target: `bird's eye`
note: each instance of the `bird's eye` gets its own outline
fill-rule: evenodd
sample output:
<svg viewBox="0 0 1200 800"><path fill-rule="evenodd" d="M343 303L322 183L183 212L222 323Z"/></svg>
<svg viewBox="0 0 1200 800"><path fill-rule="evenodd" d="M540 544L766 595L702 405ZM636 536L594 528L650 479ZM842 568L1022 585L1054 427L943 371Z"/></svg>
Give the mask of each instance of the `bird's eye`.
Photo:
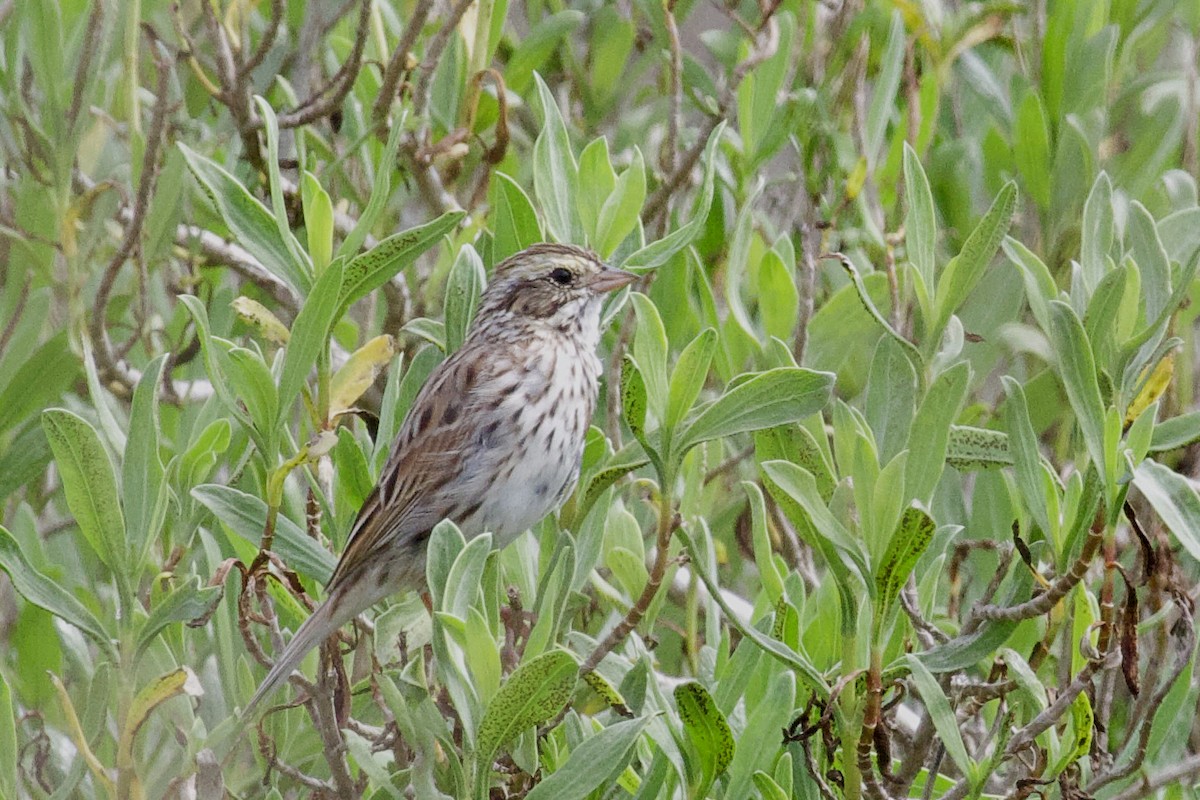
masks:
<svg viewBox="0 0 1200 800"><path fill-rule="evenodd" d="M560 285L564 286L570 284L573 278L572 273L566 268L559 267L552 270L549 276L551 280Z"/></svg>

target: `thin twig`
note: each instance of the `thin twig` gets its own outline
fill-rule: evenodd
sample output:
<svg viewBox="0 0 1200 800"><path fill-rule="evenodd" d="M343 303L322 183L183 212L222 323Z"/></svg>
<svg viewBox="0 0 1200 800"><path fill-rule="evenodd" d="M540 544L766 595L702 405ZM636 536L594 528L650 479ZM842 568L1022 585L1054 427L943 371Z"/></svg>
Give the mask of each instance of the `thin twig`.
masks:
<svg viewBox="0 0 1200 800"><path fill-rule="evenodd" d="M298 127L330 115L338 109L352 88L361 70L362 59L370 29L370 12L372 5L371 0L362 0L361 8L351 53L335 75L322 87L316 91L295 109L278 117L278 125L284 129Z"/></svg>
<svg viewBox="0 0 1200 800"><path fill-rule="evenodd" d="M403 34L386 67L378 94L372 109L372 120L382 135L387 136L382 130L387 113L397 96L401 77L410 70L409 60L416 41L434 4L434 0L418 0L411 16L405 26Z"/></svg>
<svg viewBox="0 0 1200 800"><path fill-rule="evenodd" d="M157 36L147 25L144 30L155 58L158 74L155 104L142 161L140 178L130 220L121 244L103 272L94 303L94 308L88 318L88 332L95 348L98 364L107 376L116 378L129 387L133 384L126 366L114 353L107 329L107 306L119 271L129 258L141 249L140 241L149 205L158 178L158 157L165 138L169 108L167 97L171 75L170 64L163 52Z"/></svg>

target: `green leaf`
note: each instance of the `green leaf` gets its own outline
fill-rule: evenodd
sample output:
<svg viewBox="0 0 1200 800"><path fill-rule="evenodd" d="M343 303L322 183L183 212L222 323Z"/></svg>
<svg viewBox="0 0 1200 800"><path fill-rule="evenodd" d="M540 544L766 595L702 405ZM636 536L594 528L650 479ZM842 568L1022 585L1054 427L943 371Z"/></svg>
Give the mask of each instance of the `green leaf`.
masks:
<svg viewBox="0 0 1200 800"><path fill-rule="evenodd" d="M533 161L534 187L551 235L559 242L583 243L584 237L577 211L578 169L571 147L565 124L553 95L540 76L534 73L538 113L542 122L542 128L534 144Z"/></svg>
<svg viewBox="0 0 1200 800"><path fill-rule="evenodd" d="M597 787L613 785L615 776L622 772L632 756L638 740L651 717L641 717L615 723L587 737L572 751L568 760L555 771L541 780L526 796L526 800L585 800Z"/></svg>
<svg viewBox="0 0 1200 800"><path fill-rule="evenodd" d="M316 273L320 274L332 260L334 227L334 216L331 198L314 174L304 169L301 180L301 193L308 248Z"/></svg>
<svg viewBox="0 0 1200 800"><path fill-rule="evenodd" d="M205 369L215 392L229 414L239 421L255 437L262 435L256 430L254 422L232 392L227 378L228 366L228 359L224 351L214 343L207 312L203 304L198 298L188 295L180 295L179 299L189 311L195 323L201 346ZM261 439L256 437L256 443L262 448Z"/></svg>
<svg viewBox="0 0 1200 800"><path fill-rule="evenodd" d="M231 237L255 257L267 270L287 283L301 295L312 286L312 280L295 262L287 245L281 238L272 213L243 186L235 177L213 161L193 151L182 143L177 143L190 169L230 231Z"/></svg>
<svg viewBox="0 0 1200 800"><path fill-rule="evenodd" d="M173 623L190 622L200 618L211 611L215 603L221 598L223 591L221 586L201 586L199 576L189 576L155 604L148 618L143 621L136 634L136 656L140 657L151 646L162 630Z"/></svg>
<svg viewBox="0 0 1200 800"><path fill-rule="evenodd" d="M267 519L267 504L260 499L231 487L215 484L205 484L192 489L190 494L235 534L256 547L260 546ZM276 517L276 528L272 548L290 569L295 569L300 575L312 578L323 584L327 582L335 566L335 558L287 517L280 514Z"/></svg>
<svg viewBox="0 0 1200 800"><path fill-rule="evenodd" d="M79 373L79 359L71 352L68 333L64 329L35 349L15 372L0 393L0 436L4 433L59 399L75 380Z"/></svg>
<svg viewBox="0 0 1200 800"><path fill-rule="evenodd" d="M658 241L649 244L630 255L621 265L624 269L637 270L649 270L664 265L678 252L693 242L701 232L713 201L716 163L716 151L725 127L723 120L715 128L709 138L702 157L704 169L700 190L695 199L690 219L682 226Z"/></svg>
<svg viewBox="0 0 1200 800"><path fill-rule="evenodd" d="M1002 245L1003 250L1008 258L1020 269L1026 288L1026 295L1032 312L1039 326L1045 331L1050 330L1049 302L1058 297L1058 289L1050 270L1041 259L1018 240L1007 236Z"/></svg>
<svg viewBox="0 0 1200 800"><path fill-rule="evenodd" d="M711 328L705 328L684 348L671 375L669 386L665 424L668 430L673 430L692 408L706 381L713 356L716 350L717 338L716 331Z"/></svg>
<svg viewBox="0 0 1200 800"><path fill-rule="evenodd" d="M460 250L452 266L447 279L445 305L446 343L447 353L454 352L462 345L474 316L486 282L485 270L481 259L472 245L466 243Z"/></svg>
<svg viewBox="0 0 1200 800"><path fill-rule="evenodd" d="M880 70L876 78L867 115L864 148L864 154L872 168L876 165L881 153L888 124L898 105L896 96L900 83L904 63L907 35L903 19L899 11L893 11L887 43L880 61Z"/></svg>
<svg viewBox="0 0 1200 800"><path fill-rule="evenodd" d="M389 135L379 161L374 167L371 192L366 207L358 218L357 222L338 248L335 258L355 259L370 232L374 229L376 222L392 196L392 176L395 171L396 158L402 136L406 133L407 107L403 107L397 118L392 120ZM351 275L352 271L348 266L346 273L347 277ZM441 221L446 215L442 216L431 225ZM414 231L410 231L398 235L403 236ZM384 278L380 283L388 279Z"/></svg>
<svg viewBox="0 0 1200 800"><path fill-rule="evenodd" d="M304 277L306 286L312 285L314 272L311 260L308 255L301 247L291 230L282 187L282 181L279 163L279 136L278 121L270 104L263 98L257 95L253 98L263 121L268 151L267 160L267 167L273 215L279 235L290 253L292 263Z"/></svg>
<svg viewBox="0 0 1200 800"><path fill-rule="evenodd" d="M905 142L903 153L903 168L907 206L905 221L905 233L909 260L914 266L924 282L927 293L935 290L935 267L936 223L933 201L929 183L917 153ZM927 315L930 309L923 309Z"/></svg>
<svg viewBox="0 0 1200 800"><path fill-rule="evenodd" d="M12 688L9 682L3 680L0 684L0 797L13 798L17 797L17 787L20 779L18 769L18 741L16 731L16 717L13 703Z"/></svg>
<svg viewBox="0 0 1200 800"><path fill-rule="evenodd" d="M913 683L929 714L939 738L962 775L972 775L973 763L968 755L955 715L945 694L928 668L914 654L907 654L905 661L910 670Z"/></svg>
<svg viewBox="0 0 1200 800"><path fill-rule="evenodd" d="M937 316L930 341L936 341L952 313L962 305L983 276L984 272L1004 240L1011 223L1016 204L1017 193L1015 184L1010 181L1004 185L990 208L966 240L959 254L950 261L937 284L936 299Z"/></svg>
<svg viewBox="0 0 1200 800"><path fill-rule="evenodd" d="M532 203L522 188L510 177L502 172L496 172L493 176L489 192L489 204L491 208L492 248L492 262L496 264L531 245L544 240L544 235Z"/></svg>
<svg viewBox="0 0 1200 800"><path fill-rule="evenodd" d="M1031 423L1024 390L1018 381L1008 375L1001 378L1008 398L1004 406L1004 415L1014 466L1014 476L1021 499L1037 525L1045 532L1051 531L1037 438Z"/></svg>
<svg viewBox="0 0 1200 800"><path fill-rule="evenodd" d="M1081 322L1070 305L1058 300L1050 302L1050 339L1057 361L1058 371L1085 442L1088 453L1096 467L1103 473L1105 467L1104 446L1104 405L1102 401L1091 348Z"/></svg>
<svg viewBox="0 0 1200 800"><path fill-rule="evenodd" d="M235 396L248 412L257 430L265 432L272 431L278 406L278 395L273 376L270 369L257 352L241 347L221 338L213 337L212 342L218 348L224 351L224 373Z"/></svg>
<svg viewBox="0 0 1200 800"><path fill-rule="evenodd" d="M1129 206L1127 229L1131 252L1141 277L1146 320L1155 320L1166 306L1172 293L1170 262L1153 217L1141 203L1134 201Z"/></svg>
<svg viewBox="0 0 1200 800"><path fill-rule="evenodd" d="M1133 477L1133 483L1144 496L1177 540L1194 560L1200 561L1200 495L1187 479L1165 466L1151 460L1145 460L1137 467Z"/></svg>
<svg viewBox="0 0 1200 800"><path fill-rule="evenodd" d="M939 375L929 388L915 415L908 442L909 454L906 475L906 493L908 497L929 503L944 469L949 441L951 426L956 419L965 397L971 376L970 364L964 360Z"/></svg>
<svg viewBox="0 0 1200 800"><path fill-rule="evenodd" d="M646 194L645 169L643 158L639 149L634 146L632 162L621 174L613 190L600 208L595 227L594 248L602 258L608 258L637 226Z"/></svg>
<svg viewBox="0 0 1200 800"><path fill-rule="evenodd" d="M279 426L285 421L310 372L316 364L322 352L327 351L330 332L339 312L338 297L339 287L343 287L343 270L341 261L335 261L320 275L304 303L292 326L280 376L275 424Z"/></svg>
<svg viewBox="0 0 1200 800"><path fill-rule="evenodd" d="M701 767L701 781L695 796L704 797L712 783L726 770L733 759L736 747L732 732L724 716L716 706L706 688L698 682L691 681L675 687L674 696L685 736L699 759Z"/></svg>
<svg viewBox="0 0 1200 800"><path fill-rule="evenodd" d="M159 452L158 390L162 372L167 356L164 354L154 359L146 368L135 390L130 413L129 432L123 461L122 486L128 535L136 563L141 565L147 556L150 545L156 540L167 510L167 491L164 469Z"/></svg>
<svg viewBox="0 0 1200 800"><path fill-rule="evenodd" d="M864 413L878 445L881 459L885 464L905 447L916 410L917 374L903 346L892 337L881 337L876 347L868 379Z"/></svg>
<svg viewBox="0 0 1200 800"><path fill-rule="evenodd" d="M597 240L596 231L601 209L616 187L617 177L611 162L606 138L602 136L590 142L582 151L579 158L579 177L577 201L579 217L588 241L594 245Z"/></svg>
<svg viewBox="0 0 1200 800"><path fill-rule="evenodd" d="M1050 154L1049 128L1044 107L1037 92L1031 89L1026 92L1017 110L1013 125L1013 158L1022 180L1024 189L1040 208L1045 209L1050 206L1050 197L1052 165Z"/></svg>
<svg viewBox="0 0 1200 800"><path fill-rule="evenodd" d="M478 781L486 781L486 774L499 750L509 744L521 733L554 717L568 702L577 683L579 667L573 655L565 650L551 650L524 663L513 672L486 708L476 736L477 749L475 759Z"/></svg>
<svg viewBox="0 0 1200 800"><path fill-rule="evenodd" d="M460 211L448 212L429 222L386 238L370 250L353 258L346 264L339 293L339 316L352 304L384 284L400 271L413 264L417 258L431 248L445 234L454 228L466 214Z"/></svg>
<svg viewBox="0 0 1200 800"><path fill-rule="evenodd" d="M42 424L53 451L69 507L82 533L104 564L119 576L128 576L129 570L125 523L119 501L115 472L110 458L94 428L84 419L65 409L49 409L42 414Z"/></svg>
<svg viewBox="0 0 1200 800"><path fill-rule="evenodd" d="M835 377L830 373L787 367L758 373L729 390L702 411L679 432L676 452L681 455L697 444L716 438L779 425L800 420L822 409L830 398Z"/></svg>
<svg viewBox="0 0 1200 800"><path fill-rule="evenodd" d="M778 603L785 596L784 577L774 559L774 549L771 543L767 526L767 516L765 500L761 488L754 482L744 481L742 485L746 493L751 512L752 541L755 560L763 590L771 604Z"/></svg>
<svg viewBox="0 0 1200 800"><path fill-rule="evenodd" d="M758 278L759 292L759 309L766 335L789 341L795 331L798 316L800 300L794 274L794 263L790 266L779 253L778 247L767 252L760 261Z"/></svg>
<svg viewBox="0 0 1200 800"><path fill-rule="evenodd" d="M1096 289L1108 270L1108 253L1112 246L1114 237L1114 226L1112 202L1112 184L1106 173L1102 171L1095 180L1084 206L1080 257L1084 284L1089 294Z"/></svg>
<svg viewBox="0 0 1200 800"><path fill-rule="evenodd" d="M1013 458L1009 449L1008 436L1001 431L961 425L951 425L946 455L946 463L962 471L994 468L1013 465Z"/></svg>
<svg viewBox="0 0 1200 800"><path fill-rule="evenodd" d="M534 24L526 34L520 37L517 45L508 60L504 75L508 90L522 96L528 91L531 79L540 82L540 76L534 71L541 68L558 47L562 41L581 25L586 18L585 14L576 10L564 10L550 15Z"/></svg>
<svg viewBox="0 0 1200 800"><path fill-rule="evenodd" d="M663 322L657 307L648 296L635 292L630 294L637 320L632 351L646 383L646 390L650 409L660 421L665 419L668 399L668 371L667 364L668 342Z"/></svg>
<svg viewBox="0 0 1200 800"><path fill-rule="evenodd" d="M14 588L28 602L66 621L93 639L102 649L106 657L113 661L117 661L117 651L111 636L99 619L70 593L55 582L35 569L26 558L17 541L7 529L0 525L0 568L8 574Z"/></svg>
<svg viewBox="0 0 1200 800"><path fill-rule="evenodd" d="M647 409L647 389L642 373L633 357L627 353L623 356L621 375L621 395L623 415L636 439L644 440Z"/></svg>
<svg viewBox="0 0 1200 800"><path fill-rule="evenodd" d="M1150 448L1151 452L1164 452L1184 447L1200 440L1200 411L1194 411L1158 423L1154 426Z"/></svg>
<svg viewBox="0 0 1200 800"><path fill-rule="evenodd" d="M936 524L926 511L917 505L912 505L904 511L900 521L890 539L875 574L880 609L875 619L876 628L881 626L908 577L932 540Z"/></svg>

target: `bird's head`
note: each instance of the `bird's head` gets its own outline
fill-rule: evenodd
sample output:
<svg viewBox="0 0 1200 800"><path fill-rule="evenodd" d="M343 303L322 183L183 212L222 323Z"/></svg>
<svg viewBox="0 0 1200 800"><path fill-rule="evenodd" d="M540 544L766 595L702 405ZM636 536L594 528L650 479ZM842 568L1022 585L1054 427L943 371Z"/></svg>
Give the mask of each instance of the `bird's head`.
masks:
<svg viewBox="0 0 1200 800"><path fill-rule="evenodd" d="M477 325L506 320L530 320L568 332L581 329L584 333L598 335L599 312L603 297L636 279L636 275L607 265L594 252L572 245L546 243L534 245L506 259L495 268L493 277L483 295L476 321Z"/></svg>

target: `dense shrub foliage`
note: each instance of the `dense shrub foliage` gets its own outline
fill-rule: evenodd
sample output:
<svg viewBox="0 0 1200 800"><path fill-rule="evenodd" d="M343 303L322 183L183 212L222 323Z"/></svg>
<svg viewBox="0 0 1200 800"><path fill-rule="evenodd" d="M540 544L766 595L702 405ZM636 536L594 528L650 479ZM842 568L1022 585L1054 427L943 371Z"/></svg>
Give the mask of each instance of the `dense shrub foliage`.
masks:
<svg viewBox="0 0 1200 800"><path fill-rule="evenodd" d="M442 797L621 798L1176 797L1200 775L1193 607L1200 555L1196 406L1200 5L1146 0L745 0L635 0L619 4L492 0L0 1L0 569L0 798ZM431 536L427 596L394 596L311 657L259 723L244 727L237 713L317 599L416 392L439 361L461 344L492 265L544 239L582 244L643 278L609 303L601 352L606 376L577 488L560 512L500 551L444 522Z"/></svg>

